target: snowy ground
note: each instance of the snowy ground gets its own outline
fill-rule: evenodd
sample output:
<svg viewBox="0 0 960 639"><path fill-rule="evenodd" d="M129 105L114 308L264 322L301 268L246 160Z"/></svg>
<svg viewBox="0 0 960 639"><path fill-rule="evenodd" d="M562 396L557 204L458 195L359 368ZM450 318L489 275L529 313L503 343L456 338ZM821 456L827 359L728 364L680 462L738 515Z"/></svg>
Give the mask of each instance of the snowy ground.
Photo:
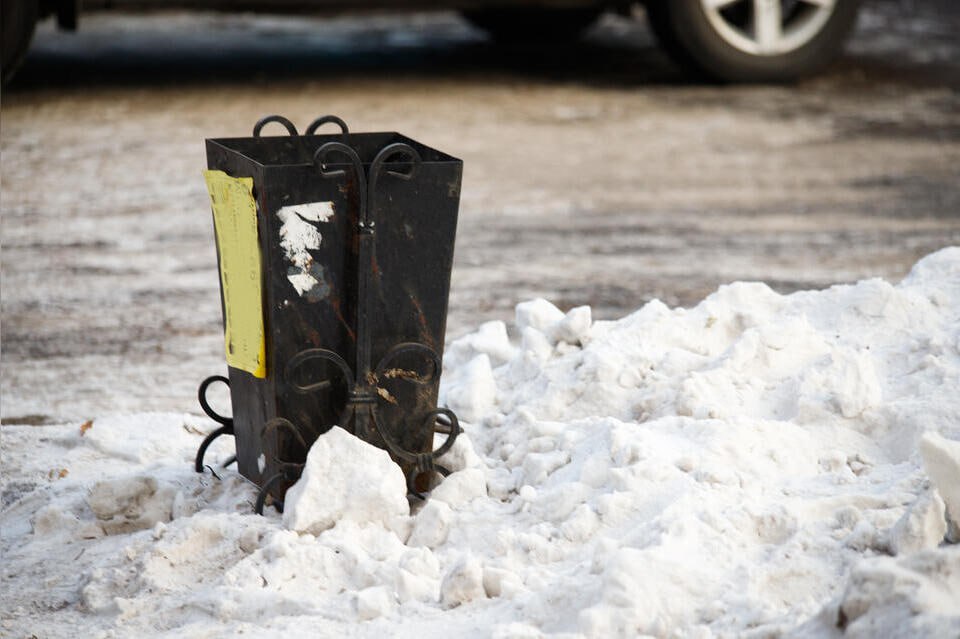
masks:
<svg viewBox="0 0 960 639"><path fill-rule="evenodd" d="M956 637L960 631L960 547L944 540L960 541L960 247L922 259L899 286L879 279L784 296L757 282L726 285L692 309L669 308L657 300L618 321L593 321L588 306L563 313L542 299L518 305L513 343L503 322L492 321L448 346L442 400L460 413L466 431L445 460L456 471L423 503L409 509L402 474L385 453L336 428L311 449L304 478L290 491L284 516L250 514L254 489L230 470L196 475L189 464L198 443L215 425L190 414L141 413L52 426L4 425L3 525L3 635L55 637L213 636L606 637Z"/></svg>

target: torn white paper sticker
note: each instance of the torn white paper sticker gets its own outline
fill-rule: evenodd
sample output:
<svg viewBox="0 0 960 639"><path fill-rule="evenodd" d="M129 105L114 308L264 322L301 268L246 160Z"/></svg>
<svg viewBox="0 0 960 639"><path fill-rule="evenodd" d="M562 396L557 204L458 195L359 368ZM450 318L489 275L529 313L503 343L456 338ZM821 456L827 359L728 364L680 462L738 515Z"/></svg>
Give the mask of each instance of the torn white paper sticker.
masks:
<svg viewBox="0 0 960 639"><path fill-rule="evenodd" d="M334 214L333 202L327 201L291 205L280 208L277 215L281 222L280 234L280 245L292 267L287 278L301 296L312 289L319 281L312 275L313 259L309 252L320 248L322 237L317 224L329 221Z"/></svg>

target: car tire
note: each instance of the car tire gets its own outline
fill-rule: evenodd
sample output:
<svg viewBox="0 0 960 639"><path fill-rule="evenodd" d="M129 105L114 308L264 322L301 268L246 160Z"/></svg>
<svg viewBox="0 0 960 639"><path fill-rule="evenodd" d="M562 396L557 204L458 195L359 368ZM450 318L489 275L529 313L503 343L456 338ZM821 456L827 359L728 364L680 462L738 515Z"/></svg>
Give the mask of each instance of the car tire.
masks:
<svg viewBox="0 0 960 639"><path fill-rule="evenodd" d="M535 8L518 6L516 7L497 7L464 11L462 14L467 21L486 32L497 41L510 43L529 42L562 42L575 40L593 24L602 12L602 8L593 6L565 8Z"/></svg>
<svg viewBox="0 0 960 639"><path fill-rule="evenodd" d="M3 86L11 79L20 66L27 53L34 31L38 16L38 0L4 0L0 5L0 20L2 20L2 43L0 43L0 72Z"/></svg>
<svg viewBox="0 0 960 639"><path fill-rule="evenodd" d="M781 82L794 80L821 70L839 54L856 21L861 0L648 0L647 13L650 27L666 52L679 63L718 80L733 82Z"/></svg>

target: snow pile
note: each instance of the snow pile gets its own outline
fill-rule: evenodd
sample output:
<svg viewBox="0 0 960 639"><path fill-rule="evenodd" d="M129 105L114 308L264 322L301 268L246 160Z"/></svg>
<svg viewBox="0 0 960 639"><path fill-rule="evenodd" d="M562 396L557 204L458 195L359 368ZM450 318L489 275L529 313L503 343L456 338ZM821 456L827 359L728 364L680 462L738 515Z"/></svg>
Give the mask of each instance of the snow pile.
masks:
<svg viewBox="0 0 960 639"><path fill-rule="evenodd" d="M563 313L542 299L517 306L514 339L505 324L492 322L447 347L442 400L460 415L465 431L443 463L456 472L408 512L400 474L384 454L335 428L313 447L303 479L288 494L286 515L251 516L254 489L228 470L218 478L192 474L189 463L207 423L187 415L136 415L54 427L4 426L2 545L7 592L2 603L6 629L46 636L226 636L242 632L259 636L403 636L769 637L954 637L960 634L960 548L956 542L960 464L960 249L946 249L926 258L897 286L878 280L783 296L758 283L724 286L693 309L669 309L657 301L616 322L593 322L588 307Z"/></svg>

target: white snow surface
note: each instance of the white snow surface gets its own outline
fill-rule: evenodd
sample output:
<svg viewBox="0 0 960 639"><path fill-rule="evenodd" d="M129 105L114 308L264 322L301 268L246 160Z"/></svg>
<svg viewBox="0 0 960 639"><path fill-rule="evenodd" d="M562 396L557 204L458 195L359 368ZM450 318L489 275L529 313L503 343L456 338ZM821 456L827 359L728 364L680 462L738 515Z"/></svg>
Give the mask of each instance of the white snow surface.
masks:
<svg viewBox="0 0 960 639"><path fill-rule="evenodd" d="M617 322L593 322L586 307L563 313L542 299L518 306L516 327L488 323L446 347L441 401L460 414L464 432L444 461L455 472L407 514L399 472L375 449L334 428L311 453L306 475L290 492L288 514L251 515L255 489L232 470L194 474L191 463L198 443L215 425L198 416L160 413L106 416L84 425L4 425L0 542L3 554L2 635L57 637L203 636L430 637L960 637L960 547L952 543L960 469L960 247L923 258L899 285L873 280L784 296L757 282L724 286L693 309L671 309L656 300ZM219 443L208 453L211 463L232 451Z"/></svg>

